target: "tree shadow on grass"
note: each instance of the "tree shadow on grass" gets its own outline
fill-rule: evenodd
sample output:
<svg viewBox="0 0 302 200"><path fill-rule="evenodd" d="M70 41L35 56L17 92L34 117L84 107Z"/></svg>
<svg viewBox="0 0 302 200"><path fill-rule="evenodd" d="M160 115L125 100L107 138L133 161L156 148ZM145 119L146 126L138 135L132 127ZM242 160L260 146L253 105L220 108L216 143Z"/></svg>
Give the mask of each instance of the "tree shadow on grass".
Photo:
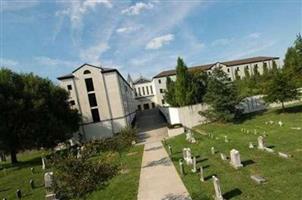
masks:
<svg viewBox="0 0 302 200"><path fill-rule="evenodd" d="M206 181L211 180L213 176L217 176L217 174L211 174L211 175L204 177L205 182Z"/></svg>
<svg viewBox="0 0 302 200"><path fill-rule="evenodd" d="M144 168L156 166L161 165L165 166L169 166L173 164L172 163L168 157L163 157L165 158L162 158L158 160L149 162L148 164L143 167Z"/></svg>
<svg viewBox="0 0 302 200"><path fill-rule="evenodd" d="M156 146L158 147L154 147L144 150L147 151L153 151L158 150L164 148L161 146Z"/></svg>
<svg viewBox="0 0 302 200"><path fill-rule="evenodd" d="M228 200L233 198L242 194L242 191L240 189L236 188L232 190L228 192L227 192L224 194L223 195L224 198Z"/></svg>
<svg viewBox="0 0 302 200"><path fill-rule="evenodd" d="M275 113L279 114L290 113L297 113L302 112L302 105L296 105L294 106L286 107L284 111L283 112L282 108L276 110Z"/></svg>
<svg viewBox="0 0 302 200"><path fill-rule="evenodd" d="M233 123L236 124L241 124L248 120L251 120L258 116L260 116L264 114L267 110L266 109L264 110L255 112L246 114L242 114L239 118L235 119L234 119Z"/></svg>
<svg viewBox="0 0 302 200"><path fill-rule="evenodd" d="M16 170L19 169L24 168L31 167L39 165L42 165L42 162L40 157L36 157L34 158L33 158L29 160L23 161L19 161L19 162L15 164L7 163L2 164L2 167L7 169L11 168L15 168Z"/></svg>
<svg viewBox="0 0 302 200"><path fill-rule="evenodd" d="M171 193L166 195L162 198L160 199L162 200L191 200L191 198L185 195L177 194L173 194Z"/></svg>
<svg viewBox="0 0 302 200"><path fill-rule="evenodd" d="M10 190L12 188L7 188L3 189L0 189L0 192L5 192Z"/></svg>

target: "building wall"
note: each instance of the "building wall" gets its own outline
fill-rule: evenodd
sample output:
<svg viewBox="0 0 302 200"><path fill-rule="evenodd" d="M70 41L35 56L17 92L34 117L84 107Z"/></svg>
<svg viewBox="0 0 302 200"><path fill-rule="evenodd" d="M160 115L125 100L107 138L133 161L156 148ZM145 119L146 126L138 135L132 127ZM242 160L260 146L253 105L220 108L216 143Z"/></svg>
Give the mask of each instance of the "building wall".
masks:
<svg viewBox="0 0 302 200"><path fill-rule="evenodd" d="M135 91L136 101L136 108L138 109L140 106L141 110L145 110L144 105L148 103L149 109L153 108L153 103L155 107L156 105L155 92L155 88L153 83L151 80L150 82L142 83L138 83L133 85Z"/></svg>
<svg viewBox="0 0 302 200"><path fill-rule="evenodd" d="M83 134L86 139L90 139L111 136L115 133L119 132L122 127L130 124L134 118L136 113L136 109L133 90L130 87L116 71L102 73L101 69L87 65L85 65L73 73L74 78L70 79L65 79L60 81L60 86L67 89L67 85L71 85L73 89L69 91L70 95L70 101L74 99L75 103L74 108L78 109L82 116L82 125L79 131ZM93 81L94 91L87 92L85 80L87 78L92 78ZM94 93L96 98L97 103L97 107L90 107L88 94ZM91 109L98 109L100 118L100 122L93 122ZM91 74L84 74L84 70L89 70Z"/></svg>
<svg viewBox="0 0 302 200"><path fill-rule="evenodd" d="M166 83L167 81L167 77L162 77L158 78L154 78L152 81L155 89L155 96L156 94L155 100L157 105L162 106L168 106L168 105L164 100L164 91L166 91L167 87ZM171 80L174 81L176 80L176 75L172 75L174 76L170 76Z"/></svg>

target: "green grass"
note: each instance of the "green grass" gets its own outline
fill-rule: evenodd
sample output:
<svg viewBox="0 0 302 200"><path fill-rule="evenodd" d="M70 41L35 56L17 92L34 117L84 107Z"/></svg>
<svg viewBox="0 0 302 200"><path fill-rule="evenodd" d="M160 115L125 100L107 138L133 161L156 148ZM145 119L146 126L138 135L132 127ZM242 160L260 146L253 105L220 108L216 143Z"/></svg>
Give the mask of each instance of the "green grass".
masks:
<svg viewBox="0 0 302 200"><path fill-rule="evenodd" d="M214 139L197 133L194 135L197 139L197 144L190 144L185 141L185 136L181 135L167 141L172 147L174 152L172 159L177 170L179 171L178 162L182 157L182 148L187 147L191 147L193 155L197 156L201 156L196 167L203 166L206 179L206 182L199 182L199 174L194 174L190 171L191 167L185 166L186 175L182 179L193 199L213 199L214 189L212 181L210 177L217 174L220 180L223 194L226 199L263 200L272 199L293 200L302 199L302 130L292 130L291 127L302 127L302 106L296 106L288 109L286 114L273 110L255 115L251 115L240 123L233 124L233 123L226 124L214 123L195 127L195 129L201 132L210 133L214 134ZM267 146L271 146L276 152L281 151L292 155L294 157L287 159L281 158L274 154L262 151L256 148L252 149L247 148L249 141L256 145L258 136L263 134L266 131L266 140ZM242 168L237 170L230 166L229 161L222 161L219 152L225 153L228 157L231 149L234 148L240 151L241 161L246 165ZM250 176L255 174L262 176L268 181L264 184L258 186L254 181L250 179ZM284 124L283 128L276 125L266 125L265 122L270 120L277 121L281 120ZM213 145L218 153L211 155L210 149ZM249 134L241 133L241 127L250 130ZM224 142L224 135L228 135L229 143ZM254 135L254 129L259 133Z"/></svg>
<svg viewBox="0 0 302 200"><path fill-rule="evenodd" d="M21 189L23 196L22 200L38 200L45 199L44 179L43 178L45 171L42 170L41 165L41 155L46 152L36 151L31 151L18 154L19 164L13 166L7 162L1 163L5 170L0 170L0 199L6 198L9 199L16 199L16 190ZM136 146L131 148L129 152L138 152L133 155L127 155L127 151L123 153L121 158L123 163L123 168L128 170L128 173L120 174L111 179L107 184L105 188L99 189L88 196L88 200L99 199L114 199L129 200L136 199L137 194L141 163L143 151L143 146ZM34 180L37 187L33 191L30 187L29 181L30 179ZM32 175L30 168L35 167L35 174Z"/></svg>

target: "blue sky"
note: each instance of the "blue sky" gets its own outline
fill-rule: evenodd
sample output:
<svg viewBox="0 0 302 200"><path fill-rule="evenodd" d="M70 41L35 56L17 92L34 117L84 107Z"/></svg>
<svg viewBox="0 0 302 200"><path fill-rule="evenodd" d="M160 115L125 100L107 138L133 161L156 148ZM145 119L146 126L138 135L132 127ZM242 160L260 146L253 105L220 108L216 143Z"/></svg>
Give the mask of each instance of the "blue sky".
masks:
<svg viewBox="0 0 302 200"><path fill-rule="evenodd" d="M281 0L233 1L177 1L165 0L143 1L77 0L68 1L42 0L13 1L0 0L1 26L1 44L0 65L20 72L33 72L41 76L56 80L56 77L70 72L82 64L87 63L117 68L125 75L128 73L137 78L140 74L150 78L163 70L174 68L178 56L183 57L188 66L260 55L265 56L278 56L283 59L286 50L293 42L297 34L302 31L302 1Z"/></svg>

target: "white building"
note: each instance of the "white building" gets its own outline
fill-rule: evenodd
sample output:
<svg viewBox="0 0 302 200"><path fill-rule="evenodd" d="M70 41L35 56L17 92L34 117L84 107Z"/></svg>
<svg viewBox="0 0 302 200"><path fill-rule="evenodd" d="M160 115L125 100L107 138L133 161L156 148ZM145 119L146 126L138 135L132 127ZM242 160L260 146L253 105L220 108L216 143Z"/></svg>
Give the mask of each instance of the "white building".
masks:
<svg viewBox="0 0 302 200"><path fill-rule="evenodd" d="M70 95L70 104L75 108L77 108L82 116L82 123L79 131L85 139L96 139L102 137L108 137L120 131L121 128L131 124L136 114L136 103L134 97L134 92L132 88L119 72L118 70L94 66L89 64L85 64L74 70L71 74L59 77L58 78L61 87L66 89Z"/></svg>
<svg viewBox="0 0 302 200"><path fill-rule="evenodd" d="M143 77L138 78L137 80L133 81L132 80L130 76L128 76L128 81L133 88L135 92L135 97L137 106L137 110L146 110L157 107L156 106L156 102L155 97L156 97L155 92L153 81L150 80Z"/></svg>
<svg viewBox="0 0 302 200"><path fill-rule="evenodd" d="M220 68L229 76L230 80L236 80L236 73L239 78L245 77L245 69L249 71L249 74L253 75L256 67L259 73L263 75L264 67L268 69L272 69L274 61L279 68L279 57L270 57L258 56L260 57L255 57L237 60L228 61L196 66L188 68L189 71L200 70L205 71L210 74L216 68ZM155 101L157 105L162 106L167 106L167 104L164 100L164 92L167 88L166 83L168 77L175 81L176 79L176 70L166 70L168 71L163 71L158 74L154 76L152 81L154 86L156 96L155 97Z"/></svg>

